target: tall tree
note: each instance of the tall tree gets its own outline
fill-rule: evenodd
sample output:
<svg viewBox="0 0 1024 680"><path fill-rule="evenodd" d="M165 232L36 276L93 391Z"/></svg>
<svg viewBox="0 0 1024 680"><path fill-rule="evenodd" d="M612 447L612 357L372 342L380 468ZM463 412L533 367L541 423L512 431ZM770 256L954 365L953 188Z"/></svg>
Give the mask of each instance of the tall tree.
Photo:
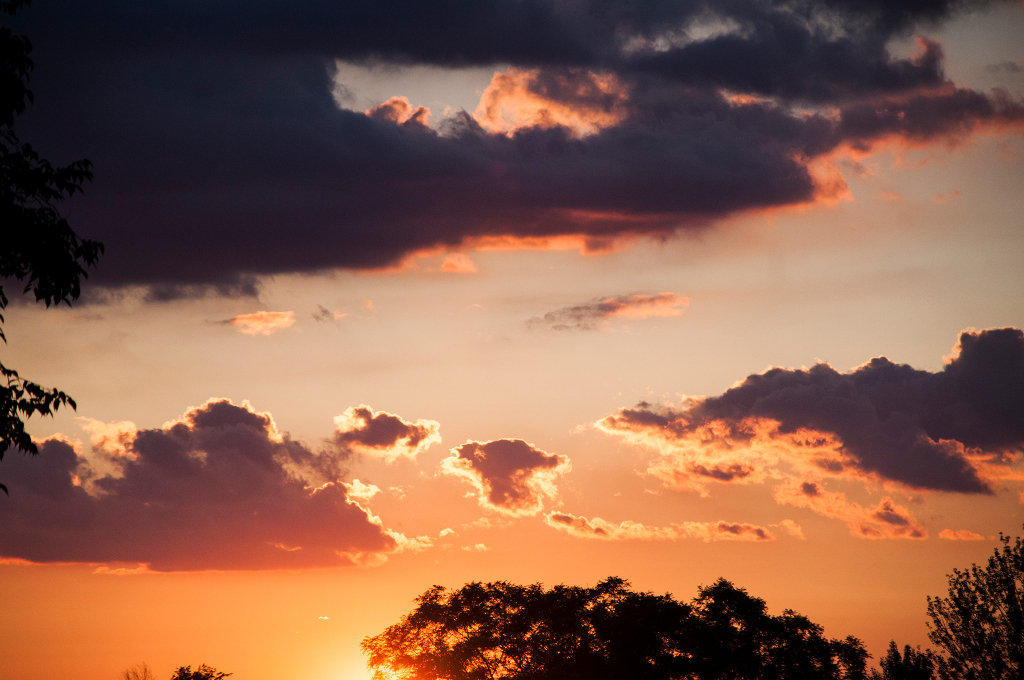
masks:
<svg viewBox="0 0 1024 680"><path fill-rule="evenodd" d="M997 547L985 566L973 565L967 570L954 569L950 577L947 597L928 597L929 637L941 649L937 667L942 680L1019 680L1024 677L1024 540L1018 536L1012 543L1010 537L1000 534L1001 547Z"/></svg>
<svg viewBox="0 0 1024 680"><path fill-rule="evenodd" d="M0 341L6 342L3 326L3 313L10 301L3 285L13 283L22 288L19 294L32 296L47 307L62 303L69 305L80 296L80 282L87 276L86 267L95 265L103 249L102 244L78 237L58 210L57 203L76 194L92 176L91 163L82 159L63 167L55 167L29 144L21 141L14 129L15 120L33 100L28 81L33 66L30 40L0 25L0 226ZM0 460L9 448L14 447L32 454L38 453L37 447L25 430L25 420L33 415L50 415L62 406L77 407L72 397L55 388L45 388L20 376L17 371L0 363ZM10 18L22 7L28 4L27 0L0 0L0 14ZM0 491L8 489L0 483Z"/></svg>
<svg viewBox="0 0 1024 680"><path fill-rule="evenodd" d="M723 579L702 590L692 603L680 603L670 596L631 591L623 579L609 578L592 588L556 586L547 591L538 584L523 586L505 582L471 583L453 592L436 586L419 597L414 610L379 635L365 639L362 646L377 680L568 680L605 677L656 680L862 680L866 653L856 639L837 641L824 637L820 627L790 610L779 616L768 615L764 602Z"/></svg>

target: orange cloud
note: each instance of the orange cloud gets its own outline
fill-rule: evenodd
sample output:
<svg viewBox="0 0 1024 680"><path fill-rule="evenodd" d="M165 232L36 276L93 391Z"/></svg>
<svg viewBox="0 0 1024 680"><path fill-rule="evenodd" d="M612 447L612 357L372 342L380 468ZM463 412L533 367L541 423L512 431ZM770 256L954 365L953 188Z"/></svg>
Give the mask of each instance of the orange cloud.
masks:
<svg viewBox="0 0 1024 680"><path fill-rule="evenodd" d="M986 537L982 535L969 530L963 529L959 530L943 529L938 536L941 539L956 541L978 541L985 540Z"/></svg>
<svg viewBox="0 0 1024 680"><path fill-rule="evenodd" d="M237 328L240 333L251 335L269 335L292 326L295 322L295 315L293 311L276 312L272 311L260 311L252 313L239 315L231 318L226 322Z"/></svg>
<svg viewBox="0 0 1024 680"><path fill-rule="evenodd" d="M481 506L510 516L523 516L534 515L541 511L546 500L557 497L556 478L572 469L567 456L548 453L522 440L514 439L502 439L485 443L471 441L451 450L451 455L443 460L441 466L444 473L463 478L474 486Z"/></svg>
<svg viewBox="0 0 1024 680"><path fill-rule="evenodd" d="M396 96L365 111L366 115L374 119L387 121L407 127L417 127L425 129L429 129L429 118L431 114L429 108L422 106L413 107L406 97L400 97Z"/></svg>
<svg viewBox="0 0 1024 680"><path fill-rule="evenodd" d="M597 539L613 541L628 540L664 540L697 539L707 542L728 540L733 541L770 541L775 539L774 535L765 527L745 523L719 522L683 522L661 527L651 527L638 522L628 520L615 524L600 518L589 518L562 512L551 512L546 515L545 522L550 526L580 538Z"/></svg>
<svg viewBox="0 0 1024 680"><path fill-rule="evenodd" d="M476 121L488 131L511 134L520 129L531 127L549 128L558 126L570 129L578 137L590 135L625 119L627 96L626 87L613 75L574 69L565 70L557 73L513 68L505 72L495 73L491 82L482 94L480 102L474 114Z"/></svg>
<svg viewBox="0 0 1024 680"><path fill-rule="evenodd" d="M961 192L958 190L952 190L942 194L937 194L933 196L933 201L937 203L943 203L958 200L961 196Z"/></svg>
<svg viewBox="0 0 1024 680"><path fill-rule="evenodd" d="M465 253L451 253L446 255L441 265L441 271L448 273L454 273L465 274L478 272L474 263Z"/></svg>
<svg viewBox="0 0 1024 680"><path fill-rule="evenodd" d="M906 508L893 502L891 498L884 498L872 509L848 500L843 493L827 491L818 482L792 480L776 488L774 495L776 500L781 503L809 509L823 516L844 521L848 525L851 535L871 539L925 539L928 533L912 516Z"/></svg>

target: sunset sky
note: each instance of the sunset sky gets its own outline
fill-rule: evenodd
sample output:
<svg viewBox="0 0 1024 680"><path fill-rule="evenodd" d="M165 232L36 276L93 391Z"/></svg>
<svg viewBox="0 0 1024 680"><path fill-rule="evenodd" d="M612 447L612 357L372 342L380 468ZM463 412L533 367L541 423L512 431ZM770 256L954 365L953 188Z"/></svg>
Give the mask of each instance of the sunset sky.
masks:
<svg viewBox="0 0 1024 680"><path fill-rule="evenodd" d="M8 22L32 39L34 104L16 122L18 134L56 164L88 157L96 177L62 209L77 232L107 246L75 306L47 309L14 299L5 313L3 362L30 379L71 393L79 409L29 423L41 455L9 451L0 464L0 575L0 675L9 680L106 680L143 661L162 679L180 665L210 664L240 680L366 680L359 642L397 620L429 586L493 580L590 585L609 575L685 600L721 576L765 599L773 614L790 607L823 626L828 637L859 636L877 658L889 641L927 646L926 596L944 594L948 572L987 558L1001 533L1019 535L1024 517L1024 2L936 0L621 2L610 0L174 2L37 0Z"/></svg>

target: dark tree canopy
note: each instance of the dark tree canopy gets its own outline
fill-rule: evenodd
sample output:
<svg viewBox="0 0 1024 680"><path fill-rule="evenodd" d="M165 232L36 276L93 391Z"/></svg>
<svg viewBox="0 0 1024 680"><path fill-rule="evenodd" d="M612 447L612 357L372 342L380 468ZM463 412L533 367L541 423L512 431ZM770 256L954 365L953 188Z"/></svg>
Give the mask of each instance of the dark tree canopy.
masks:
<svg viewBox="0 0 1024 680"><path fill-rule="evenodd" d="M32 69L30 41L6 26L0 26L0 226L0 341L6 342L3 326L3 313L10 301L4 286L17 285L19 295L32 295L35 301L45 305L70 304L80 296L80 281L87 276L86 268L95 265L103 249L100 243L78 237L58 210L57 203L79 191L92 175L90 163L86 160L75 161L64 167L55 167L29 144L22 142L14 130L15 119L33 100L27 81ZM62 406L75 407L75 402L62 391L43 387L20 376L18 372L0 363L0 459L11 446L33 454L39 451L25 430L25 419L37 414L49 415ZM27 3L19 0L0 0L0 15L10 16Z"/></svg>
<svg viewBox="0 0 1024 680"><path fill-rule="evenodd" d="M1018 680L1024 677L1024 540L1018 536L1012 543L1010 537L1000 534L1001 548L996 548L985 566L973 565L967 570L954 569L949 578L949 590L946 597L928 597L929 637L940 649L938 664L939 675L944 680Z"/></svg>
<svg viewBox="0 0 1024 680"><path fill-rule="evenodd" d="M177 669L170 680L222 680L232 674L230 673L221 672L216 669L205 664L203 664L193 671L191 666L184 666Z"/></svg>
<svg viewBox="0 0 1024 680"><path fill-rule="evenodd" d="M881 660L879 670L871 673L871 680L932 680L935 676L935 655L929 650L922 651L905 645L901 653L895 641L891 641L886 654Z"/></svg>
<svg viewBox="0 0 1024 680"><path fill-rule="evenodd" d="M864 679L866 654L858 639L834 640L824 637L821 627L789 610L778 616L768 614L764 601L753 597L724 579L702 589L691 603L681 603L670 596L632 591L623 579L609 578L592 588L557 586L547 590L538 584L526 586L504 582L470 583L453 592L436 585L418 598L416 608L381 634L364 639L362 646L377 679L438 680L565 680L603 678L666 680L713 680Z"/></svg>

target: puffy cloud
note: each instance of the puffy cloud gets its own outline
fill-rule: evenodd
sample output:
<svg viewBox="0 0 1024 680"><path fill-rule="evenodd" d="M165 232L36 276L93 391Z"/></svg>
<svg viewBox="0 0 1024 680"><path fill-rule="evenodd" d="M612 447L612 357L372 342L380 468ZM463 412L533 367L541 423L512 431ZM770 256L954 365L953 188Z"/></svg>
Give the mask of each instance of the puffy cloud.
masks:
<svg viewBox="0 0 1024 680"><path fill-rule="evenodd" d="M442 461L442 472L466 479L476 488L480 506L509 515L533 515L541 512L545 499L557 497L556 478L570 470L570 462L567 456L548 453L522 440L514 439L502 439L483 443L471 441L451 450L451 455Z"/></svg>
<svg viewBox="0 0 1024 680"><path fill-rule="evenodd" d="M229 319L227 323L237 328L240 333L251 335L269 335L292 326L295 322L295 315L293 311L276 312L272 311L258 311L253 313L238 315Z"/></svg>
<svg viewBox="0 0 1024 680"><path fill-rule="evenodd" d="M336 428L335 442L345 449L380 458L388 462L393 462L402 457L413 459L420 453L441 440L439 432L440 425L435 421L421 419L414 422L407 422L399 416L383 411L377 412L365 404L347 408L341 415L334 418Z"/></svg>
<svg viewBox="0 0 1024 680"><path fill-rule="evenodd" d="M923 38L915 56L893 56L890 43L987 3L778 2L656 3L469 1L417 6L390 0L264 4L151 2L144 13L114 1L100 7L39 5L23 11L18 21L33 41L35 105L19 122L22 133L58 158L89 157L102 172L75 205L76 229L112 245L90 283L108 286L144 285L154 299L212 291L253 295L261 276L337 268L374 269L396 265L413 254L498 240L512 245L572 238L604 246L637 236L668 237L740 211L801 204L837 195L842 177L823 181L814 168L844 148L866 149L883 139L919 144L963 138L981 127L1021 126L1024 107L1010 96L971 91L947 80L941 44ZM457 111L435 122L427 110L398 95L364 111L338 109L328 67L335 60L452 67L509 64L486 89L475 115Z"/></svg>
<svg viewBox="0 0 1024 680"><path fill-rule="evenodd" d="M607 540L664 540L697 539L707 542L718 541L770 541L776 538L766 527L746 523L716 522L686 522L660 527L653 527L629 520L614 524L600 518L588 518L564 512L550 512L545 517L545 521L548 525L577 537Z"/></svg>
<svg viewBox="0 0 1024 680"><path fill-rule="evenodd" d="M88 489L76 482L76 475L89 465L68 441L53 438L43 443L39 457L7 456L4 473L13 493L0 526L0 556L40 562L142 563L157 571L294 568L371 562L401 548L396 533L387 530L357 502L370 496L372 488L354 481L348 486L342 481L338 454L316 453L278 431L270 415L226 400L212 400L159 428L135 430L118 425L117 449L127 451L112 458L118 474L93 474ZM113 440L92 428L102 447Z"/></svg>
<svg viewBox="0 0 1024 680"><path fill-rule="evenodd" d="M691 400L684 409L656 408L644 403L603 419L598 425L605 430L673 445L696 441L719 444L727 450L742 449L745 456L753 443L788 443L787 449L825 471L869 474L914 488L972 493L990 493L992 478L1007 473L1024 445L1024 332L1015 328L962 332L954 358L938 373L922 371L879 357L848 373L840 373L825 363L801 370L777 368L749 377L720 396Z"/></svg>
<svg viewBox="0 0 1024 680"><path fill-rule="evenodd" d="M557 330L593 330L612 318L642 319L656 317L668 317L681 315L689 304L689 298L668 292L662 292L654 295L640 294L624 295L609 297L583 304L569 306L547 313L542 318L530 320L532 325L545 325Z"/></svg>
<svg viewBox="0 0 1024 680"><path fill-rule="evenodd" d="M994 484L1019 481L1024 441L1024 332L1014 328L962 332L952 357L940 372L921 371L879 357L845 374L823 363L808 369L776 369L750 376L719 396L687 399L682 408L654 406L645 402L606 417L596 424L599 429L651 448L659 453L646 470L669 488L707 495L714 484L776 484L775 500L847 522L853 534L869 538L922 538L927 534L921 525L888 497L871 508L848 500L844 494L826 489L825 479L853 481L872 489L879 483L920 490L969 493L991 493Z"/></svg>

